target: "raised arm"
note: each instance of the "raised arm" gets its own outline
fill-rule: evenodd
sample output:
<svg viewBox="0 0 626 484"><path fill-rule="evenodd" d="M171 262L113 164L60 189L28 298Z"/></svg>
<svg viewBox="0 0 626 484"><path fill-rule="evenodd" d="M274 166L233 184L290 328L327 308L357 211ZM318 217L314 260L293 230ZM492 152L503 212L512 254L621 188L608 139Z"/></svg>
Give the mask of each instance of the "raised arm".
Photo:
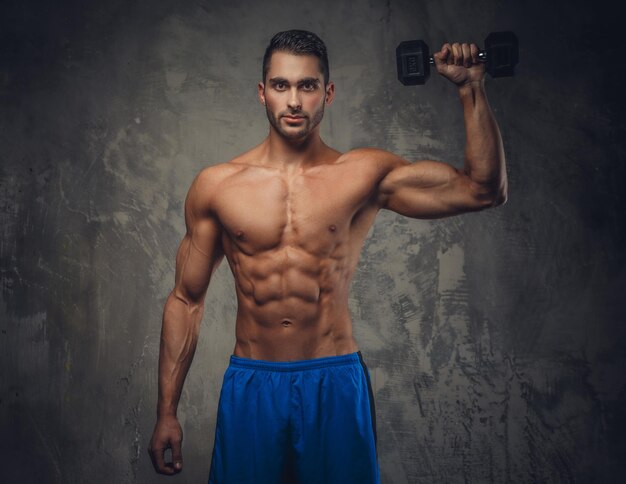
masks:
<svg viewBox="0 0 626 484"><path fill-rule="evenodd" d="M185 219L187 230L177 252L176 262L175 285L166 302L163 315L159 362L157 420L149 448L149 452L157 472L165 474L174 474L182 471L182 455L181 450L182 430L176 416L177 408L184 381L192 361L195 352L204 305L204 300L211 276L223 257L220 225L212 213L209 204L211 186L206 169L193 182L185 202ZM167 447L172 449L172 463L165 463L164 454Z"/></svg>
<svg viewBox="0 0 626 484"><path fill-rule="evenodd" d="M389 167L389 171L379 184L379 205L403 215L418 218L438 218L492 207L504 203L507 197L507 180L503 147L500 132L487 100L484 85L485 66L477 60L478 49L475 44L444 44L441 51L434 54L437 70L457 86L463 110L466 136L465 159L463 169L457 169L449 164L433 161L409 162L389 153L377 154Z"/></svg>

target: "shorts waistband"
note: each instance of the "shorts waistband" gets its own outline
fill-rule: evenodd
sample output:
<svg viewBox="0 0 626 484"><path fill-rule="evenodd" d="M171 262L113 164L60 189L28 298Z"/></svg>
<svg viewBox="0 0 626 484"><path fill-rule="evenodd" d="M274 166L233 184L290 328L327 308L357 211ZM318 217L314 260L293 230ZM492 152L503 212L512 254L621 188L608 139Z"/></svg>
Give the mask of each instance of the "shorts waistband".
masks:
<svg viewBox="0 0 626 484"><path fill-rule="evenodd" d="M345 365L360 364L362 360L361 351L343 355L326 357L304 360L281 362L251 359L231 355L230 360L230 366L242 368L248 368L288 372L316 369L328 367Z"/></svg>

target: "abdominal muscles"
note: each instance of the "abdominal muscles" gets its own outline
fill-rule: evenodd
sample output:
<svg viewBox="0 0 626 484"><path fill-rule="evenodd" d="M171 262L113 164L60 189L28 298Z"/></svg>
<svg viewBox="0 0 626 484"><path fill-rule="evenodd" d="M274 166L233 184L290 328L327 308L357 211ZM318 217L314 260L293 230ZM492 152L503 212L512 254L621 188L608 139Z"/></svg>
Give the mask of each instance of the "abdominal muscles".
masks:
<svg viewBox="0 0 626 484"><path fill-rule="evenodd" d="M351 323L347 305L349 284L354 267L346 261L350 258L338 248L330 254L314 255L300 248L289 246L284 246L249 256L241 251L230 251L229 262L235 278L238 302L238 309L236 329L237 343L235 354L251 358L281 360L310 358L347 353L356 347L352 335Z"/></svg>

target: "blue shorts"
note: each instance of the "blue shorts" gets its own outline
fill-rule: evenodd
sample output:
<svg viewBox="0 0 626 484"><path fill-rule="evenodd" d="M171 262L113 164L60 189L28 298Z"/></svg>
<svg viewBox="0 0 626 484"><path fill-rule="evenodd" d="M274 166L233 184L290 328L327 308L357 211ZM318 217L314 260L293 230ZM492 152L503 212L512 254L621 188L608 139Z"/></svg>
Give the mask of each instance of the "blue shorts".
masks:
<svg viewBox="0 0 626 484"><path fill-rule="evenodd" d="M377 459L375 410L369 372L359 351L351 354L290 362L272 362L231 356L230 364L225 373L219 403L214 447L209 480L210 484L248 484L309 483L373 484L380 482Z"/></svg>

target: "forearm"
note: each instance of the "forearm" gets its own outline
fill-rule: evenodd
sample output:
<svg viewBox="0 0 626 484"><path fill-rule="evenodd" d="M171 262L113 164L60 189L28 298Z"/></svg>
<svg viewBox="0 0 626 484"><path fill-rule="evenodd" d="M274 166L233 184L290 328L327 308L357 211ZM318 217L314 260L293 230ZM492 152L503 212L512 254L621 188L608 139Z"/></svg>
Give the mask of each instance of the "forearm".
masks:
<svg viewBox="0 0 626 484"><path fill-rule="evenodd" d="M168 415L176 415L177 408L183 385L195 352L203 310L203 304L193 304L177 296L172 292L168 298L164 309L160 348L159 365L158 398L157 415L160 417Z"/></svg>
<svg viewBox="0 0 626 484"><path fill-rule="evenodd" d="M481 190L484 194L492 196L497 200L506 198L507 180L503 144L498 126L488 103L484 87L484 80L466 84L459 88L459 95L463 108L466 132L465 164L464 171Z"/></svg>

